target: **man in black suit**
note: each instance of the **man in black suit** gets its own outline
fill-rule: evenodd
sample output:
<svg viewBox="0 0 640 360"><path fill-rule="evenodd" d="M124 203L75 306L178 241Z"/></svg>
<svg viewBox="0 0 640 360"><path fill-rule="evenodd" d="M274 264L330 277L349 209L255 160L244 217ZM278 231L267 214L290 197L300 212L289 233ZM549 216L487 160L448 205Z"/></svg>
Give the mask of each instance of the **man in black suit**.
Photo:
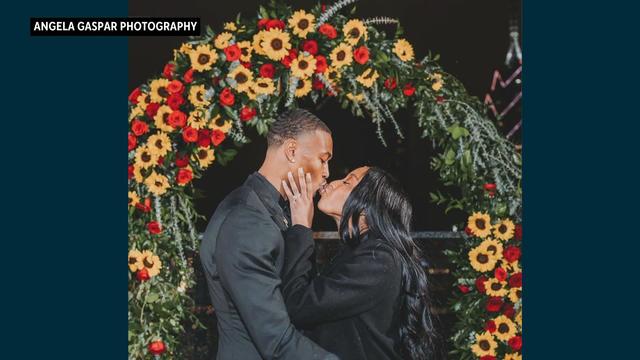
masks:
<svg viewBox="0 0 640 360"><path fill-rule="evenodd" d="M289 173L298 174L300 169L310 174L314 192L325 185L329 174L328 163L332 156L333 145L330 131L322 121L306 110L297 109L282 114L272 126L267 136L268 147L264 161L260 169L249 176L242 186L233 191L221 202L210 220L199 251L207 280L209 292L218 320L218 360L285 359L338 359L334 355L325 351L294 328L287 313L281 292L281 277L284 271L284 241L295 241L301 236L310 232L312 213L306 226L296 225L291 227L290 213L286 205L282 181L288 178Z"/></svg>

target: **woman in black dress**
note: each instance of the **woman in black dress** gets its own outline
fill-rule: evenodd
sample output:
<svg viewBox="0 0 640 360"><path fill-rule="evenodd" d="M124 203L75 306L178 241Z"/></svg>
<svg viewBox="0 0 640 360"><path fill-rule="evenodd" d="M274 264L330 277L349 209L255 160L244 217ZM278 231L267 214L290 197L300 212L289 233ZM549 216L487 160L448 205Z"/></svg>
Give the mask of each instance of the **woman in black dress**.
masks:
<svg viewBox="0 0 640 360"><path fill-rule="evenodd" d="M296 185L292 175L283 185L290 204L292 225L285 240L285 264L283 274L282 292L293 324L319 345L343 359L434 359L435 334L428 306L427 279L421 264L420 252L410 235L412 208L407 196L391 176L379 168L361 167L348 174L344 179L333 181L320 190L319 210L335 219L343 247L337 256L318 274L314 271L312 231L308 226L313 215L313 195L301 171Z"/></svg>

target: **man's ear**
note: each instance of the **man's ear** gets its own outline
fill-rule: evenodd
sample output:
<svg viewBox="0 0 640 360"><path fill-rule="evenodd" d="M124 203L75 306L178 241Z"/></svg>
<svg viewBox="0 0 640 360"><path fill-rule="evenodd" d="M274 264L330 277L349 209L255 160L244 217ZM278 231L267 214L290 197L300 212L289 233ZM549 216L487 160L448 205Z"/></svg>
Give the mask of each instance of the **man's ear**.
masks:
<svg viewBox="0 0 640 360"><path fill-rule="evenodd" d="M285 156L290 163L295 163L295 157L297 149L297 141L294 139L287 139L283 145L283 149L285 154Z"/></svg>

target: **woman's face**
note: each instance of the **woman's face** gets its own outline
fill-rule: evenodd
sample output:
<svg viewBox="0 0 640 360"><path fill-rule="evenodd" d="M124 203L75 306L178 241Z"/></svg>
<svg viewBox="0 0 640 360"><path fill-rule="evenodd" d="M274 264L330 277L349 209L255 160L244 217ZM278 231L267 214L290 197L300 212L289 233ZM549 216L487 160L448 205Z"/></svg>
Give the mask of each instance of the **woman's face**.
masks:
<svg viewBox="0 0 640 360"><path fill-rule="evenodd" d="M352 171L342 179L333 181L320 189L319 193L321 197L318 203L318 209L324 213L335 218L341 218L343 207L350 193L366 174L370 167L363 166Z"/></svg>

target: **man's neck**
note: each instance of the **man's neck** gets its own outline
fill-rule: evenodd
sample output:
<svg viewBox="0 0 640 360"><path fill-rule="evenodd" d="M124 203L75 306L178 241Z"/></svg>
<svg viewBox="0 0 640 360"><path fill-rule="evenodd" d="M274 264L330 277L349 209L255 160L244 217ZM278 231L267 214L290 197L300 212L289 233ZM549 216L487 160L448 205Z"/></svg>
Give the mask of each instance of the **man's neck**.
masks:
<svg viewBox="0 0 640 360"><path fill-rule="evenodd" d="M263 165L258 171L265 179L275 187L283 198L286 198L284 191L281 184L282 180L285 176L274 173L276 172L271 171L263 164Z"/></svg>

